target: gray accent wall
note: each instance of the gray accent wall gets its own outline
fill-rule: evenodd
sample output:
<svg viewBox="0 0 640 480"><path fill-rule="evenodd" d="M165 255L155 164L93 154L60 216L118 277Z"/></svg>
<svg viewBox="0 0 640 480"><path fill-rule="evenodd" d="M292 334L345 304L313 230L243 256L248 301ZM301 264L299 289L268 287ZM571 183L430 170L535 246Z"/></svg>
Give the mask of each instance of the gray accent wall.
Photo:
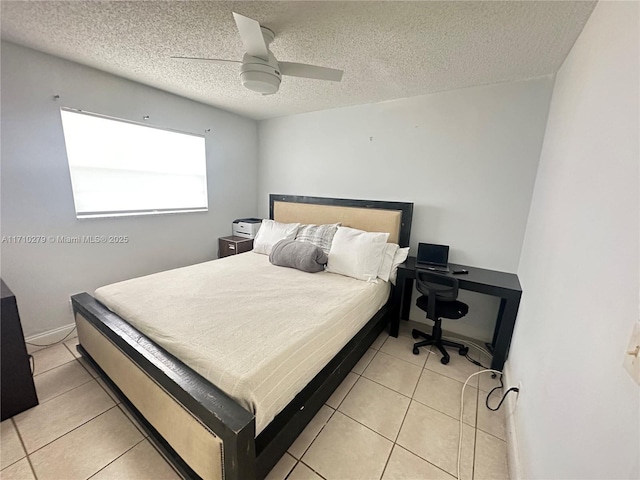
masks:
<svg viewBox="0 0 640 480"><path fill-rule="evenodd" d="M85 291L91 293L99 286L163 270L214 259L217 255L217 237L231 234L231 223L235 218L255 215L257 207L257 125L255 121L58 58L2 41L1 62L1 236L33 235L78 237L85 235L128 236L128 243L100 244L47 242L43 244L7 243L1 245L2 277L16 295L25 336L29 337L73 323L69 295ZM61 105L139 122L148 114L148 124L206 135L209 212L195 213L77 220L75 214L60 115Z"/></svg>
<svg viewBox="0 0 640 480"><path fill-rule="evenodd" d="M509 272L516 272L546 123L553 82L549 76L536 79L463 89L412 98L265 120L259 123L259 213L266 214L268 194L275 193L415 202L411 238L411 254L415 255L418 242L450 244L450 261ZM478 339L491 340L499 302L492 297L461 291L461 299L470 304L470 314L460 321L443 323L443 328ZM414 307L410 317L415 320L424 320L425 314Z"/></svg>

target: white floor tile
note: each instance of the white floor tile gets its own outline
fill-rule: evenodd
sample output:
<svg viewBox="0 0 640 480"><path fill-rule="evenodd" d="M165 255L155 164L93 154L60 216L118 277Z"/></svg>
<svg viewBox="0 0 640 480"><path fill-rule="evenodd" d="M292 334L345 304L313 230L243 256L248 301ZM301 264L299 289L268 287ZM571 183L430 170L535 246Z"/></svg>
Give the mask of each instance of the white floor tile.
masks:
<svg viewBox="0 0 640 480"><path fill-rule="evenodd" d="M141 442L101 470L95 475L91 477L91 480L138 480L142 479L165 480L179 480L181 478L150 443L146 441Z"/></svg>
<svg viewBox="0 0 640 480"><path fill-rule="evenodd" d="M74 360L75 357L71 354L64 344L58 344L39 350L33 353L33 359L35 366L34 376L42 373Z"/></svg>
<svg viewBox="0 0 640 480"><path fill-rule="evenodd" d="M398 438L397 444L452 475L456 476L457 468L457 460L460 422L451 417L439 412L416 401L412 401ZM475 429L465 424L463 428L462 457L460 470L462 479L471 480L472 476L475 434Z"/></svg>
<svg viewBox="0 0 640 480"><path fill-rule="evenodd" d="M409 398L370 380L362 376L356 383L341 405L339 411L387 438L395 442L410 402Z"/></svg>
<svg viewBox="0 0 640 480"><path fill-rule="evenodd" d="M419 366L409 363L379 351L363 373L362 376L381 384L406 396L411 397L416 386L422 370Z"/></svg>
<svg viewBox="0 0 640 480"><path fill-rule="evenodd" d="M0 424L0 470L1 470L23 458L26 456L26 452L25 452L14 425L11 419L7 419Z"/></svg>
<svg viewBox="0 0 640 480"><path fill-rule="evenodd" d="M293 468L296 464L297 460L286 452L272 469L264 480L285 480Z"/></svg>
<svg viewBox="0 0 640 480"><path fill-rule="evenodd" d="M400 336L396 338L390 336L385 342L380 349L381 352L388 354L405 361L416 365L422 368L425 364L425 363L429 354L429 349L420 349L418 355L413 354L413 344L418 341L406 336Z"/></svg>
<svg viewBox="0 0 640 480"><path fill-rule="evenodd" d="M360 376L351 372L350 372L340 385L338 387L327 401L326 404L336 410L349 392Z"/></svg>
<svg viewBox="0 0 640 480"><path fill-rule="evenodd" d="M294 442L291 446L288 451L295 458L300 459L329 420L335 411L325 405L319 411Z"/></svg>
<svg viewBox="0 0 640 480"><path fill-rule="evenodd" d="M79 338L75 337L64 342L64 344L70 352L75 358L80 358L81 356L76 347L79 343Z"/></svg>
<svg viewBox="0 0 640 480"><path fill-rule="evenodd" d="M506 442L505 442L478 429L476 437L476 450L475 459L474 480L509 480L507 460L507 451Z"/></svg>
<svg viewBox="0 0 640 480"><path fill-rule="evenodd" d="M296 465L291 474L288 478L288 480L322 480L322 477L318 476L314 471L301 462Z"/></svg>
<svg viewBox="0 0 640 480"><path fill-rule="evenodd" d="M426 368L459 381L464 383L469 376L479 371L479 367L468 361L465 357L458 354L457 350L453 349L448 350L450 355L450 362L445 365L441 363L441 355L435 348L427 360L425 367ZM468 385L477 388L479 374L470 379Z"/></svg>
<svg viewBox="0 0 640 480"><path fill-rule="evenodd" d="M462 393L463 383L435 372L424 368L413 398L417 401L448 415L456 419L460 419L460 398ZM464 394L464 422L475 427L477 404L477 398L478 390L467 385Z"/></svg>
<svg viewBox="0 0 640 480"><path fill-rule="evenodd" d="M426 461L403 448L398 445L395 445L384 473L382 480L416 480L420 479L439 480L454 480L453 476Z"/></svg>
<svg viewBox="0 0 640 480"><path fill-rule="evenodd" d="M506 430L504 414L505 410L504 403L502 408L495 412L488 409L485 404L486 394L481 394L478 409L477 428L502 440L506 440ZM492 402L490 401L490 404L494 409L496 401ZM497 400L502 397L496 395Z"/></svg>
<svg viewBox="0 0 640 480"><path fill-rule="evenodd" d="M94 380L81 386L69 391L14 417L13 417L28 453L33 452L104 412L116 405Z"/></svg>
<svg viewBox="0 0 640 480"><path fill-rule="evenodd" d="M73 479L90 477L143 440L143 436L139 432L117 407L113 408L30 455L32 465L39 480L58 480L64 478Z"/></svg>
<svg viewBox="0 0 640 480"><path fill-rule="evenodd" d="M351 371L356 374L361 375L366 368L377 353L377 350L372 348L368 349L357 363Z"/></svg>
<svg viewBox="0 0 640 480"><path fill-rule="evenodd" d="M28 461L27 458L23 458L23 459L15 463L4 469L0 473L0 480L36 480Z"/></svg>
<svg viewBox="0 0 640 480"><path fill-rule="evenodd" d="M42 404L57 396L92 380L94 380L81 365L77 361L72 361L47 371L34 377L34 382L39 401Z"/></svg>
<svg viewBox="0 0 640 480"><path fill-rule="evenodd" d="M379 335L373 343L372 342L371 348L375 350L379 350L380 348L389 336L388 331L384 331L379 334Z"/></svg>
<svg viewBox="0 0 640 480"><path fill-rule="evenodd" d="M302 461L327 480L356 480L360 479L367 480L380 478L392 448L393 443L364 426L340 413L336 412L302 458Z"/></svg>

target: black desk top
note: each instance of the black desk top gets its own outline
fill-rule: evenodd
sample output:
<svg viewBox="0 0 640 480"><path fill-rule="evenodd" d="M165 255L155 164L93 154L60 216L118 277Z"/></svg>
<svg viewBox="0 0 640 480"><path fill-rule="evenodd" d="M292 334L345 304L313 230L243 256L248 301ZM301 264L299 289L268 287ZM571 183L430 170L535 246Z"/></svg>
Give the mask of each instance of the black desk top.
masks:
<svg viewBox="0 0 640 480"><path fill-rule="evenodd" d="M449 268L451 271L461 269L466 269L470 273L466 274L449 275L458 279L460 288L471 289L483 293L495 294L494 289L498 289L518 294L521 294L522 291L517 274L496 271L469 266L449 263ZM399 268L415 271L416 267L416 257L408 257L405 263L400 265Z"/></svg>

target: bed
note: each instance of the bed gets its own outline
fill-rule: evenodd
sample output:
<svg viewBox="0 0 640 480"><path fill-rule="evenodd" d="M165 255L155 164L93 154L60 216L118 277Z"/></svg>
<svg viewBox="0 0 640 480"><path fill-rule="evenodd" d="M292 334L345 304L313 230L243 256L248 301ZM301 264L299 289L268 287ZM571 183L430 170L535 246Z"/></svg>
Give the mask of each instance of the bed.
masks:
<svg viewBox="0 0 640 480"><path fill-rule="evenodd" d="M96 298L84 292L71 298L79 336L79 350L118 395L181 474L187 478L222 479L245 479L264 478L388 323L392 308L387 281L376 285L344 277L330 282L331 273L306 274L270 265L266 256L252 252L153 275L143 281L136 279L96 290ZM270 195L270 218L283 223L340 223L360 230L389 232L389 241L408 247L413 205L407 203ZM246 277L252 272L264 284L263 276L278 268L288 272L277 279L288 293L285 308L302 307L296 318L315 325L320 333L305 338L305 330L279 311L283 306L272 300L278 287L261 289ZM237 321L225 323L232 313L215 295L199 286L223 275L228 288L224 296L236 295L235 304L247 304ZM205 336L198 329L214 329L227 339L219 345L198 341ZM311 288L328 290L326 299L315 304ZM283 386L284 377L294 377L302 386L293 390ZM287 352L271 358L265 353L274 350L276 343L288 348ZM338 324L323 324L330 314L341 320ZM192 338L185 337L187 329L197 332ZM273 320L260 323L263 316ZM313 277L313 285L303 283ZM357 299L347 304L346 297ZM246 356L244 364L237 355Z"/></svg>

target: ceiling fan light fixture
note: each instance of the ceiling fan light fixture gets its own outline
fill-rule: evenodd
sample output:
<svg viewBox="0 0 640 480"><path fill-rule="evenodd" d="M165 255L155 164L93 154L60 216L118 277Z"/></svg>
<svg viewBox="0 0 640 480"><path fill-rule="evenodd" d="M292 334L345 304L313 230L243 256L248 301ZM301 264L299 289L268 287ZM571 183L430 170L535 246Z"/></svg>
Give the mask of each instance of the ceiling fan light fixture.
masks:
<svg viewBox="0 0 640 480"><path fill-rule="evenodd" d="M272 66L267 64L253 63L246 63L242 65L240 77L243 86L248 89L263 94L273 94L278 91L281 80L281 76L277 70Z"/></svg>
<svg viewBox="0 0 640 480"><path fill-rule="evenodd" d="M281 82L282 75L338 82L342 79L343 71L319 66L290 62L278 62L274 55L269 49L269 45L275 38L274 32L267 28L263 27L255 20L233 12L235 21L246 51L241 62L232 60L195 57L174 56L173 59L182 61L219 63L223 64L236 63L241 63L240 77L242 85L248 89L266 95L277 93Z"/></svg>

